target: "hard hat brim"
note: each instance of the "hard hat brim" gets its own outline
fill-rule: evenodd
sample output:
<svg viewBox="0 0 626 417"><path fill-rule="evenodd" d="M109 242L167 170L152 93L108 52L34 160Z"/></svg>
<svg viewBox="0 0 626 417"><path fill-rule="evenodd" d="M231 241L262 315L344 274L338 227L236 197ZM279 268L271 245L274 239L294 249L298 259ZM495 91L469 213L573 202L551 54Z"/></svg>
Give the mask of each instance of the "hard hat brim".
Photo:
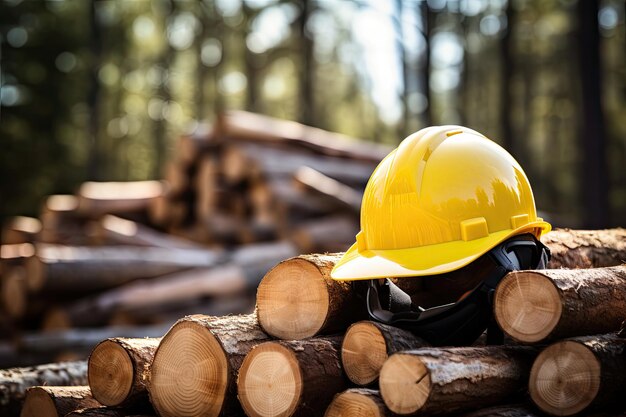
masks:
<svg viewBox="0 0 626 417"><path fill-rule="evenodd" d="M470 241L459 240L450 242L413 248L386 250L367 250L359 253L356 243L352 245L332 270L331 277L336 280L349 281L393 277L409 277L442 274L456 270L467 265L500 243L512 236L524 233L534 233L538 237L550 231L551 227L549 223L542 221L536 221L524 225L516 229L508 229L492 233L488 236Z"/></svg>

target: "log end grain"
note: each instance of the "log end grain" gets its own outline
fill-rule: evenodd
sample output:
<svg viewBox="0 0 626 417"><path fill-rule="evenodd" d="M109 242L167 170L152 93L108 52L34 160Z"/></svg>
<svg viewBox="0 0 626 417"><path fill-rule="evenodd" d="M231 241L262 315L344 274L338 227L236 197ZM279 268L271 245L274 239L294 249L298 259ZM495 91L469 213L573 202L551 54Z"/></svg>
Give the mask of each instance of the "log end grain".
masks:
<svg viewBox="0 0 626 417"><path fill-rule="evenodd" d="M297 359L292 351L275 342L268 342L255 347L246 357L240 369L238 380L238 395L242 406L247 415L256 417L291 416L298 406L303 384L302 375Z"/></svg>
<svg viewBox="0 0 626 417"><path fill-rule="evenodd" d="M553 344L539 354L532 367L529 382L529 388L531 399L540 409L549 414L557 416L567 416L575 414L587 408L595 398L600 388L601 376L601 365L592 351L582 344L571 341L564 341Z"/></svg>
<svg viewBox="0 0 626 417"><path fill-rule="evenodd" d="M358 385L367 385L375 381L378 377L381 368L388 357L386 342L380 330L373 324L369 322L359 322L352 325L346 333L341 350L341 358L345 373L351 381Z"/></svg>
<svg viewBox="0 0 626 417"><path fill-rule="evenodd" d="M382 368L380 374L380 392L387 407L392 411L398 414L410 414L416 412L426 403L432 387L430 374L428 369L419 357L397 353L389 357Z"/></svg>
<svg viewBox="0 0 626 417"><path fill-rule="evenodd" d="M376 391L361 389L350 389L339 394L335 397L325 412L324 417L385 417L387 413L384 404L378 395Z"/></svg>
<svg viewBox="0 0 626 417"><path fill-rule="evenodd" d="M121 346L113 341L105 340L96 346L89 358L88 367L88 377L93 396L101 403L108 406L115 406L120 404L129 396L132 386L134 378L134 369L132 361L127 351Z"/></svg>
<svg viewBox="0 0 626 417"><path fill-rule="evenodd" d="M559 291L549 279L539 273L526 271L510 273L501 281L496 290L494 301L494 314L499 325L503 331L515 340L527 343L531 343L541 341L550 335L557 325L561 317L562 309L562 303Z"/></svg>
<svg viewBox="0 0 626 417"><path fill-rule="evenodd" d="M326 322L329 305L329 293L323 275L315 265L305 260L297 258L293 258L279 264L267 273L260 284L257 291L257 306L259 322L264 331L273 336L283 339L300 339L313 336L319 332Z"/></svg>
<svg viewBox="0 0 626 417"><path fill-rule="evenodd" d="M29 390L21 412L20 417L38 416L39 417L58 417L59 415L56 409L54 402L46 391L38 387L34 387Z"/></svg>
<svg viewBox="0 0 626 417"><path fill-rule="evenodd" d="M228 361L223 349L216 339L207 328L193 321L180 321L172 327L162 340L152 363L149 389L150 397L155 408L162 417L185 416L218 415L221 411L228 382Z"/></svg>

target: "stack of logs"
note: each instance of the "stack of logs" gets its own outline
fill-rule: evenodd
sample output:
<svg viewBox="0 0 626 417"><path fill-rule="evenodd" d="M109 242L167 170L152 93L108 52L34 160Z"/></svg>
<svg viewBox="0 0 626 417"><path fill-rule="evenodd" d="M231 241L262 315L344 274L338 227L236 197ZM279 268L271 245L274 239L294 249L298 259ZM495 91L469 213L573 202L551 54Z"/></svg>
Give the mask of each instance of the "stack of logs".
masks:
<svg viewBox="0 0 626 417"><path fill-rule="evenodd" d="M391 149L294 123L243 112L222 113L213 128L180 137L174 157L164 168L164 181L85 182L74 195L56 195L46 198L39 219L17 216L4 224L0 250L0 367L28 365L68 358L86 357L95 342L117 333L128 336L159 335L181 316L199 312L215 315L252 312L254 305L254 292L264 274L277 262L300 253L344 250L353 240L358 228L358 214L362 191L374 167Z"/></svg>
<svg viewBox="0 0 626 417"><path fill-rule="evenodd" d="M193 315L178 320L163 337L151 339L113 338L102 341L93 351L87 364L58 364L49 381L44 375L50 369L8 370L0 376L0 410L6 415L23 401L25 386L39 384L27 391L21 416L126 416L133 415L192 416L370 416L418 415L509 416L571 415L616 416L626 413L622 396L626 385L626 329L619 330L626 312L626 229L599 231L554 230L543 238L553 255L547 270L513 272L505 276L494 294L494 316L506 336L504 345L487 346L480 340L470 347L434 347L404 330L368 321L352 283L333 281L328 274L342 254L301 255L281 262L267 273L258 287L255 314L220 317ZM396 281L419 294L429 291L419 277Z"/></svg>

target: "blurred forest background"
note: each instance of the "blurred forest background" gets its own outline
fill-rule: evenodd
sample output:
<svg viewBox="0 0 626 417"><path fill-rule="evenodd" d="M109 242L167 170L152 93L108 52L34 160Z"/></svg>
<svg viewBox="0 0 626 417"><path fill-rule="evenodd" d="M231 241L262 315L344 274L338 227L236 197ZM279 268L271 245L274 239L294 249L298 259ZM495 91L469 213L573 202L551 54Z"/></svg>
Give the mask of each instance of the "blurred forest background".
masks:
<svg viewBox="0 0 626 417"><path fill-rule="evenodd" d="M210 122L221 109L244 109L296 121L372 141L397 144L408 134L430 124L464 124L503 144L519 160L531 180L539 206L557 226L592 227L626 225L626 55L625 2L614 0L352 0L101 0L0 0L1 107L0 114L0 219L15 214L37 215L43 195L72 192L84 180L133 180L159 178L177 135L199 128L201 120Z"/></svg>

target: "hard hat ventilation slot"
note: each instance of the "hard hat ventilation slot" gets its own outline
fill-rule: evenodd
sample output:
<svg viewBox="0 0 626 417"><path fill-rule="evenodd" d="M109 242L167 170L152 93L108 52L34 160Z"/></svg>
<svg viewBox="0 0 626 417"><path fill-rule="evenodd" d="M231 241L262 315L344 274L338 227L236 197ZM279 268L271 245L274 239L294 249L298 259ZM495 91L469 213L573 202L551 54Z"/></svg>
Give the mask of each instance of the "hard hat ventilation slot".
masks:
<svg viewBox="0 0 626 417"><path fill-rule="evenodd" d="M488 236L489 234L488 226L485 217L474 218L465 220L460 222L461 234L463 241L469 241L477 239Z"/></svg>

